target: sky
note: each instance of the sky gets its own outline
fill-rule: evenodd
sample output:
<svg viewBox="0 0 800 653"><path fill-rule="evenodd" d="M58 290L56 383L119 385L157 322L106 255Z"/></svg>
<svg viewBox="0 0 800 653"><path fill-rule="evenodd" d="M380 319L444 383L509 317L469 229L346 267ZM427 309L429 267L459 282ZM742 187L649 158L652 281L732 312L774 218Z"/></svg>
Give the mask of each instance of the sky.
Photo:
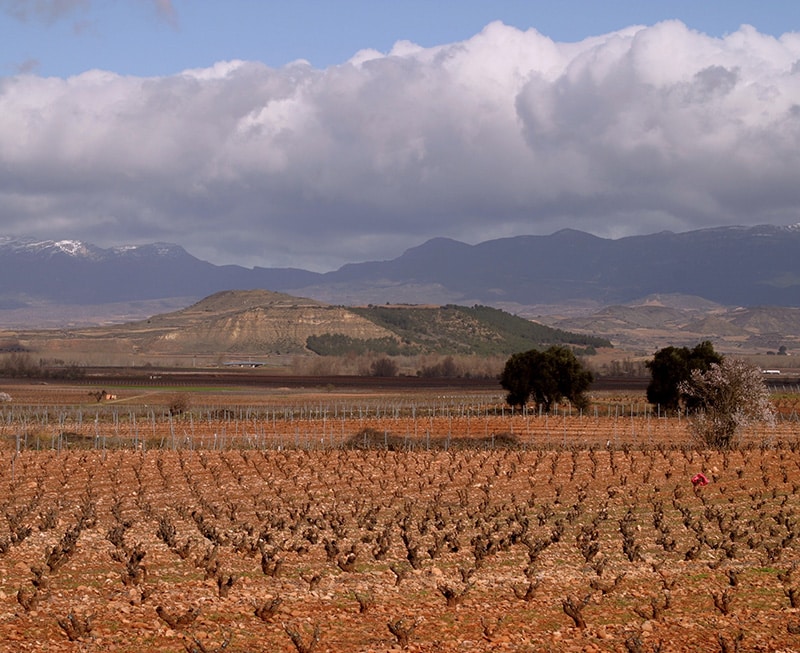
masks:
<svg viewBox="0 0 800 653"><path fill-rule="evenodd" d="M469 242L577 228L607 238L728 225L800 223L800 3L771 0L550 0L0 0L0 235L85 241L104 247L156 242L177 243L199 258L218 264L333 270L348 262L389 259L436 236Z"/></svg>

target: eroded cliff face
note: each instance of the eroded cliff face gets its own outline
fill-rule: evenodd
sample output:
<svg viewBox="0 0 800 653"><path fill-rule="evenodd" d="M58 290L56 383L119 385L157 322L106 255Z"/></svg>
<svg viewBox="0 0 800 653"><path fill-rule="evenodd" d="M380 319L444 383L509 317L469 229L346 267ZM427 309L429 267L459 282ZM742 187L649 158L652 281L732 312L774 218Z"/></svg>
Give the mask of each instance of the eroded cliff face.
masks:
<svg viewBox="0 0 800 653"><path fill-rule="evenodd" d="M306 340L311 335L341 334L357 339L397 337L389 331L343 307L269 291L256 290L252 291L225 291L211 296L184 309L128 324L60 331L17 332L12 335L28 350L47 357L67 357L94 362L105 354L114 356L211 355L243 354L258 355L306 353Z"/></svg>
<svg viewBox="0 0 800 653"><path fill-rule="evenodd" d="M394 337L391 332L341 307L318 306L307 306L263 308L259 307L213 317L207 317L195 324L167 326L159 333L151 333L146 338L153 349L178 352L190 347L231 352L257 351L265 353L288 353L305 351L305 343L309 336L327 334L342 334L358 339Z"/></svg>

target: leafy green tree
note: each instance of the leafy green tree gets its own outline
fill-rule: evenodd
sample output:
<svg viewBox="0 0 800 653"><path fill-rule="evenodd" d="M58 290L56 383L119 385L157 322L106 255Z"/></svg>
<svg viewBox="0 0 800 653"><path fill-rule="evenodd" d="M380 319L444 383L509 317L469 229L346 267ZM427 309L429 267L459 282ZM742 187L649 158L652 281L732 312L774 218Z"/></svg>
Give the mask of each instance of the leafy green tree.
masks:
<svg viewBox="0 0 800 653"><path fill-rule="evenodd" d="M652 361L648 361L646 365L652 376L647 388L647 398L650 403L660 405L665 409L674 411L678 409L682 399L690 410L697 408L699 404L697 398L684 395L679 390L680 384L689 380L693 370L707 371L712 364L718 364L722 362L722 357L714 349L711 341L703 341L693 348L669 346L656 352Z"/></svg>
<svg viewBox="0 0 800 653"><path fill-rule="evenodd" d="M734 444L742 429L758 421L774 423L775 412L760 370L744 361L725 357L721 363L712 363L707 371L693 370L688 381L682 382L679 387L681 393L696 400L699 404L689 423L689 430L701 444L716 448L729 448Z"/></svg>
<svg viewBox="0 0 800 653"><path fill-rule="evenodd" d="M506 402L513 406L524 406L531 398L548 413L554 404L567 397L578 408L585 408L589 402L585 394L593 379L592 373L586 369L569 348L557 344L544 351L532 350L515 354L508 359L500 378L501 385L507 392Z"/></svg>

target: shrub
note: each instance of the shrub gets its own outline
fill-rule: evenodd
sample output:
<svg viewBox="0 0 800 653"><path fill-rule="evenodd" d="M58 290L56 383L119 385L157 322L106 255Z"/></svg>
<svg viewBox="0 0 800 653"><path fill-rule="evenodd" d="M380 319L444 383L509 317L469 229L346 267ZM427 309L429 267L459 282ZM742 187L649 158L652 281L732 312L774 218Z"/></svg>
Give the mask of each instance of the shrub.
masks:
<svg viewBox="0 0 800 653"><path fill-rule="evenodd" d="M187 411L190 403L188 394L182 393L174 393L168 400L168 408L169 414L175 416L180 415Z"/></svg>
<svg viewBox="0 0 800 653"><path fill-rule="evenodd" d="M419 377L430 378L455 378L461 375L459 370L452 356L448 356L434 365L424 366L418 373Z"/></svg>
<svg viewBox="0 0 800 653"><path fill-rule="evenodd" d="M721 363L713 363L707 371L693 370L689 380L680 384L679 391L698 401L699 405L690 422L690 431L699 442L709 447L726 448L732 446L742 429L757 421L774 422L775 414L767 389L759 369L739 359L724 358Z"/></svg>
<svg viewBox="0 0 800 653"><path fill-rule="evenodd" d="M382 357L373 361L370 367L370 375L374 377L392 377L398 375L398 366L395 361L387 357Z"/></svg>

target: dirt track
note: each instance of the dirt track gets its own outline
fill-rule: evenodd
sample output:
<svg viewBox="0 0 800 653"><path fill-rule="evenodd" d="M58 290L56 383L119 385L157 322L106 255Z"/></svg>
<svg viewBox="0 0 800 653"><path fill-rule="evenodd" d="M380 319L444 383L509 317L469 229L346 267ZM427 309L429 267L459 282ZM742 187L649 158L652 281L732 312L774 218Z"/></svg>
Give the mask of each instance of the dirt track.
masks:
<svg viewBox="0 0 800 653"><path fill-rule="evenodd" d="M320 376L282 375L268 374L250 370L237 371L151 370L90 368L84 378L69 382L84 385L143 385L155 387L172 386L192 386L209 385L276 388L363 388L410 390L452 388L473 391L483 390L488 391L499 390L498 380L491 378L439 378L406 376L380 377L349 375ZM605 391L643 391L649 381L645 378L629 377L601 377L594 381L590 390Z"/></svg>

